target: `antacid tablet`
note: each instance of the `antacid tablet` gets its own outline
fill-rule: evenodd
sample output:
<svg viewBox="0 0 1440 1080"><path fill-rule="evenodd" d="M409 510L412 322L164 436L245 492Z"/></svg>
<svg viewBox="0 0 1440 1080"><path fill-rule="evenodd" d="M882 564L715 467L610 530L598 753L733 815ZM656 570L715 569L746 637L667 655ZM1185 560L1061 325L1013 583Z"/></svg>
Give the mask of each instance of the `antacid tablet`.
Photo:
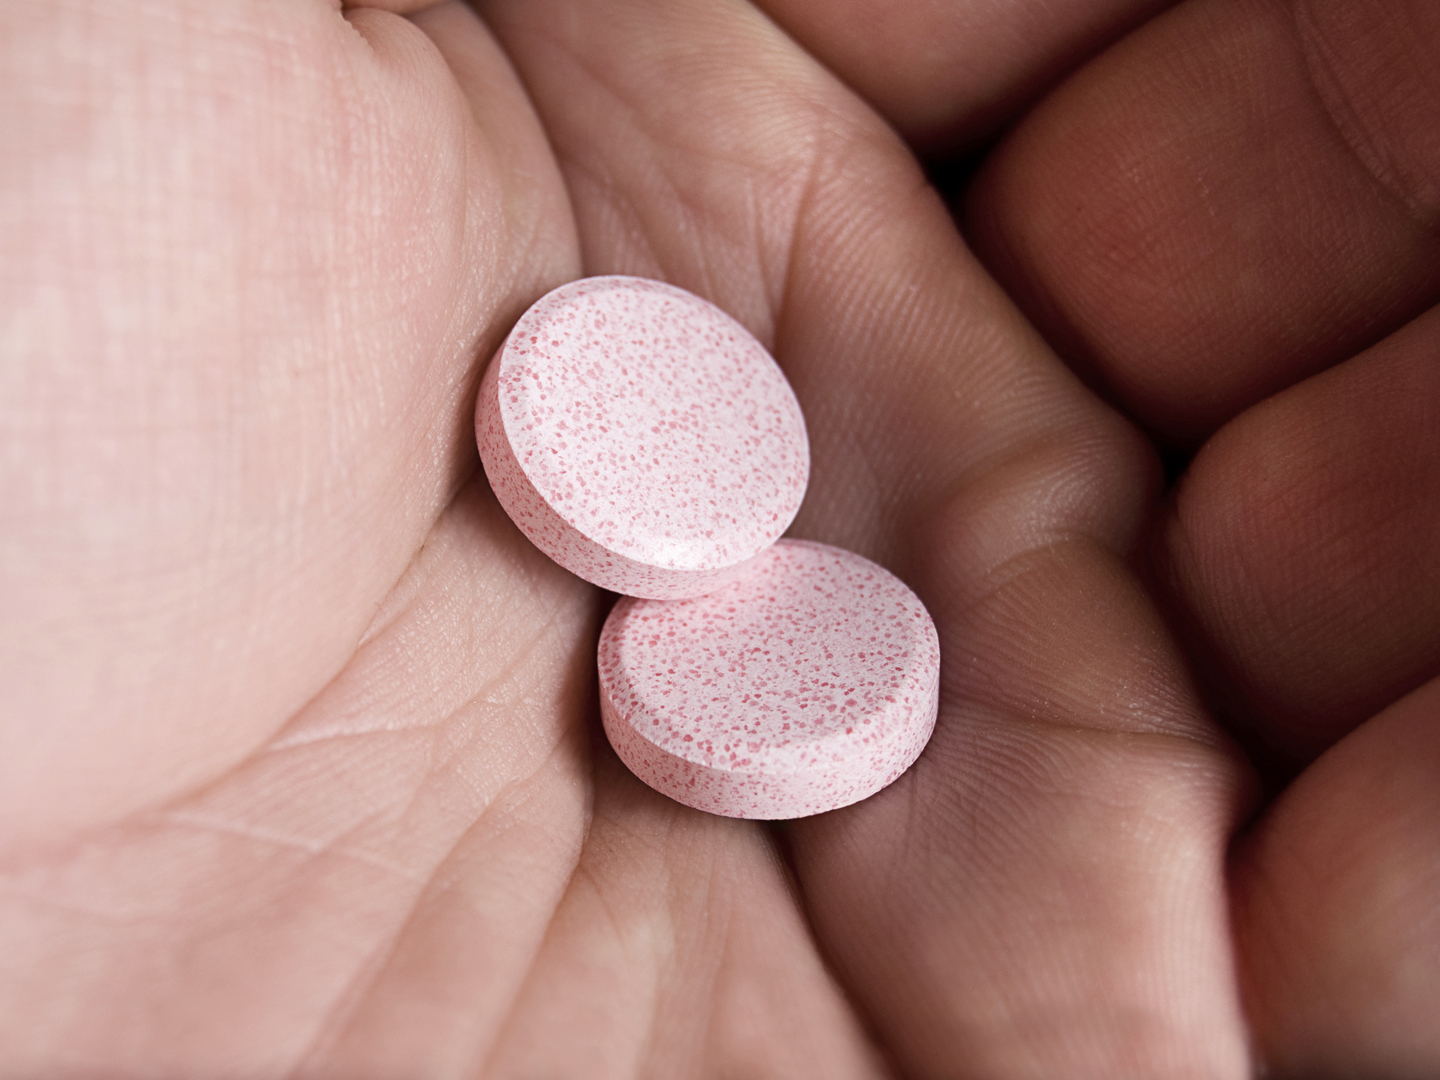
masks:
<svg viewBox="0 0 1440 1080"><path fill-rule="evenodd" d="M702 598L673 602L621 599L604 625L598 648L602 720L619 758L645 783L687 806L726 816L771 819L800 817L851 804L887 786L915 760L930 737L936 718L940 656L934 625L920 600L892 574L854 553L805 541L781 541L754 561L740 581Z"/></svg>
<svg viewBox="0 0 1440 1080"><path fill-rule="evenodd" d="M477 405L477 433L484 467L499 501L523 532L554 560L590 582L625 594L604 625L598 648L602 719L616 753L643 782L684 804L719 815L773 819L799 817L849 805L888 785L916 759L933 730L938 698L939 652L935 628L919 599L894 576L860 556L820 544L777 540L798 511L808 477L808 442L798 403L774 360L738 323L709 303L670 285L625 276L575 281L546 295L524 314L489 365Z"/></svg>
<svg viewBox="0 0 1440 1080"><path fill-rule="evenodd" d="M747 330L715 306L674 286L638 278L612 276L578 280L548 293L522 316L487 369L477 405L477 435L484 468L500 503L528 538L561 565L596 585L633 596L667 598L698 596L724 586L783 533L800 507L808 478L809 445L800 408L779 367Z"/></svg>

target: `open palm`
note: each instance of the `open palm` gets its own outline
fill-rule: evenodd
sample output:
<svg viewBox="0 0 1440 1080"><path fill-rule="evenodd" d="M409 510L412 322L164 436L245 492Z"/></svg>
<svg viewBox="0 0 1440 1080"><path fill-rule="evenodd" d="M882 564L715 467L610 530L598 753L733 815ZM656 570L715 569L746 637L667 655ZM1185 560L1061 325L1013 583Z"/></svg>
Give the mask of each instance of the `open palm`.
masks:
<svg viewBox="0 0 1440 1080"><path fill-rule="evenodd" d="M1192 0L1154 18L1153 0L969 3L509 0L348 8L323 0L5 4L1 80L3 557L0 591L0 1076L1247 1077L1264 1061L1279 1075L1427 1076L1440 1070L1440 499L1440 282L1439 19L1428 4ZM593 648L605 598L537 553L501 513L477 469L470 418L480 371L512 321L546 289L584 273L662 277L716 301L773 349L804 405L814 453L810 493L792 532L862 551L907 579L937 618L945 663L938 733L911 773L864 804L780 827L710 817L671 803L629 777L597 733ZM967 241L909 149L982 143L1090 52L1099 56L1046 97L984 163L964 206ZM1184 450L1214 436L1165 498L1154 441Z"/></svg>

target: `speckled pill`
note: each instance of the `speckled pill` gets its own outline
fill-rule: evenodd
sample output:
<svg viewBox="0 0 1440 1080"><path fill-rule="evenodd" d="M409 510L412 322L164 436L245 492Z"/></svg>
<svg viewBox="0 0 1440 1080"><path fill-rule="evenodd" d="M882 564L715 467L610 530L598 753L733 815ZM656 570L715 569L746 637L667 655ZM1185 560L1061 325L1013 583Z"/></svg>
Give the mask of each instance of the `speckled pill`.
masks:
<svg viewBox="0 0 1440 1080"><path fill-rule="evenodd" d="M798 510L808 481L809 449L801 408L776 362L740 324L711 303L669 284L632 277L610 276L577 280L548 293L523 315L489 364L477 402L477 438L484 468L500 503L529 539L561 565L594 584L632 596L662 599L698 596L726 586L785 531Z"/></svg>
<svg viewBox="0 0 1440 1080"><path fill-rule="evenodd" d="M859 555L817 543L784 539L755 559L742 579L719 592L681 602L620 599L604 625L597 650L603 726L616 753L642 782L687 806L730 817L787 820L853 804L883 788L904 772L922 751L934 728L938 699L940 655L935 627L920 599L897 578Z"/></svg>

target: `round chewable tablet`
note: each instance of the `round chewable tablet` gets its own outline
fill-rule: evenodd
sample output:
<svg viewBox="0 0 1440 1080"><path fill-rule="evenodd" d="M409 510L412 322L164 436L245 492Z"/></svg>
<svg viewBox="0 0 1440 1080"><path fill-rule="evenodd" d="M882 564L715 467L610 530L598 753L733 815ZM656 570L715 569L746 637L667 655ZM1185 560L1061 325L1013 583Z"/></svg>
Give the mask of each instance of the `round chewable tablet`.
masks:
<svg viewBox="0 0 1440 1080"><path fill-rule="evenodd" d="M575 281L545 295L522 316L488 367L477 402L477 436L485 471L502 506L528 538L560 564L591 583L629 595L656 598L694 597L724 586L783 533L798 510L808 481L809 449L801 410L779 366L740 324L709 302L665 283L612 275Z"/></svg>
<svg viewBox="0 0 1440 1080"><path fill-rule="evenodd" d="M888 571L851 552L811 542L782 540L755 560L742 580L704 597L676 602L620 599L599 637L598 658L602 720L618 757L646 784L688 806L730 817L781 819L810 815L857 802L894 781L918 756L933 731L938 701L939 649L934 625L920 599Z"/></svg>

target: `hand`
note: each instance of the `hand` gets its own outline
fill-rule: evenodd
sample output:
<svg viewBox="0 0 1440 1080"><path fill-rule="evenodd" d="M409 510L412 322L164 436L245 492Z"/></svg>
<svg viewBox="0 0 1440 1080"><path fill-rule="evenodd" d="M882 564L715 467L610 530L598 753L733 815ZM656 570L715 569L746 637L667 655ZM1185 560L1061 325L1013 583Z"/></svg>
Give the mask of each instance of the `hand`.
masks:
<svg viewBox="0 0 1440 1080"><path fill-rule="evenodd" d="M1435 18L1424 5L1191 2L1155 19L1051 93L987 161L965 205L973 256L908 149L983 141L1073 66L1155 10L1139 0L930 7L868 0L763 5L533 0L337 11L335 4L190 1L170 6L9 4L4 63L5 364L0 763L0 1043L9 1075L660 1076L1250 1076L1252 1047L1280 1074L1426 1075L1440 1068L1435 858L1440 844L1440 575L1437 571L1436 269ZM511 322L542 291L583 272L659 276L710 297L774 350L807 410L815 473L795 531L881 560L917 588L940 626L945 666L938 734L916 768L855 808L773 829L689 812L631 779L597 735L592 650L603 598L532 550L496 506L474 461L471 409L480 371ZM1217 432L1165 502L1152 441L1186 448ZM1272 759L1300 774L1273 798L1251 764Z"/></svg>

